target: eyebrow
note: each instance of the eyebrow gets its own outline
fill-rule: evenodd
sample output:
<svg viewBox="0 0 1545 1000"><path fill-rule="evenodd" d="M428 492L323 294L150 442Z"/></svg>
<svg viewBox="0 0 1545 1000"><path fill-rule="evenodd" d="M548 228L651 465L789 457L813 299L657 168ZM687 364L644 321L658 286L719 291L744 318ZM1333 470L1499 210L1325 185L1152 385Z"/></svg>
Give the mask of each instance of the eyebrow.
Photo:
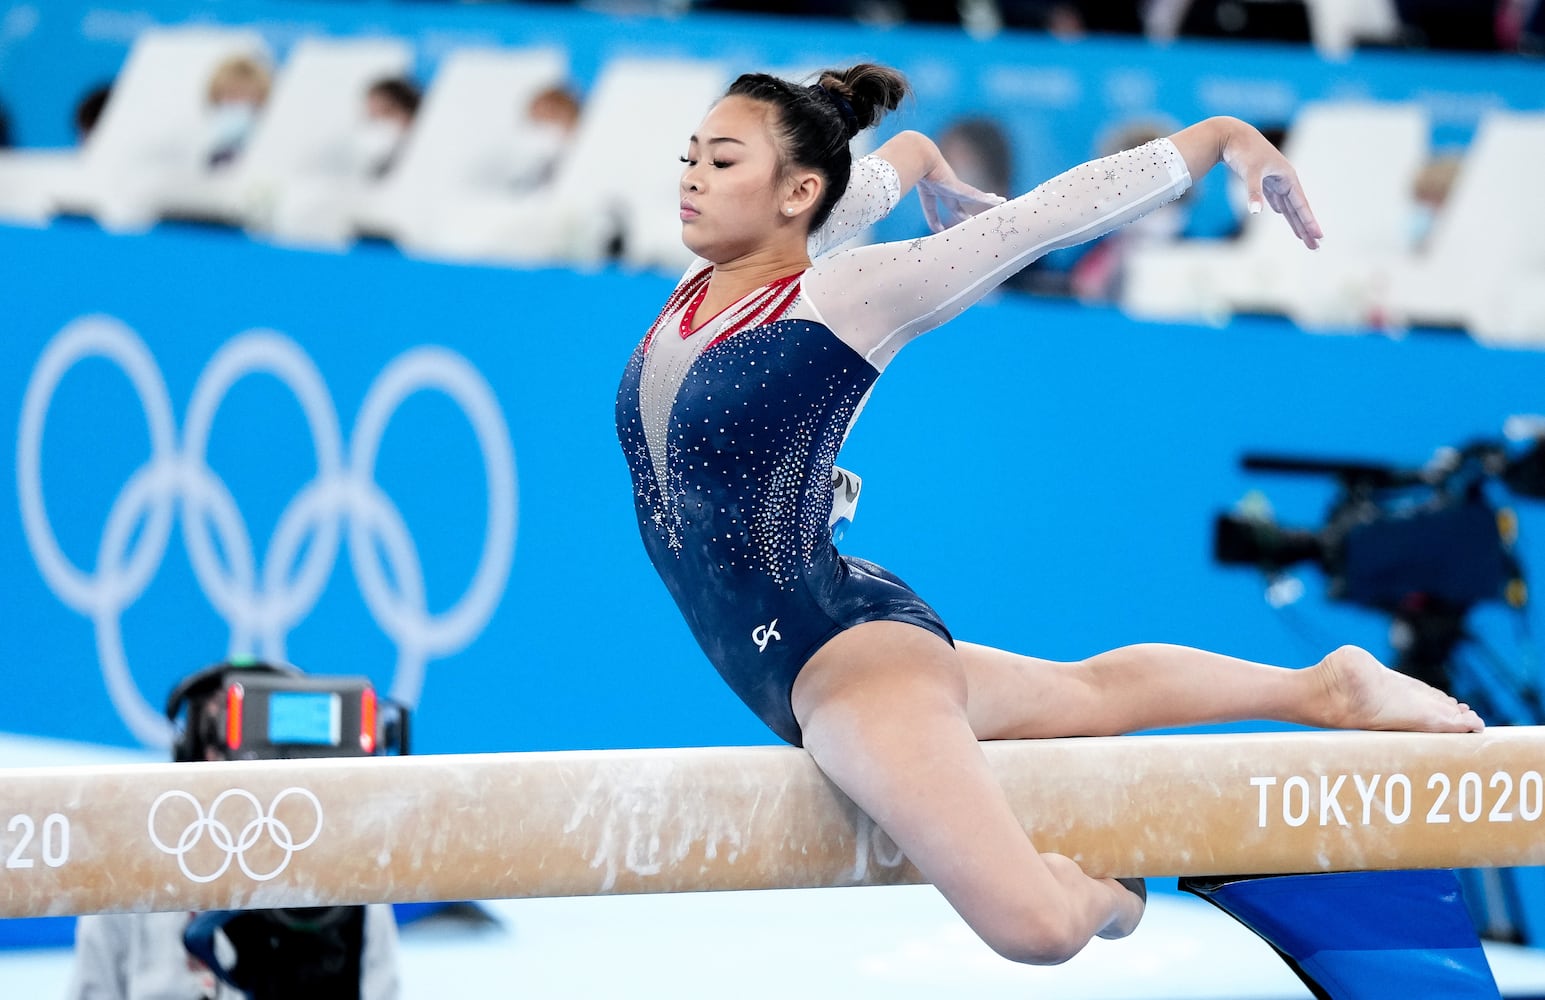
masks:
<svg viewBox="0 0 1545 1000"><path fill-rule="evenodd" d="M707 140L707 146L721 143L733 143L741 145L747 145L741 140L730 137L719 137ZM698 136L694 134L689 138L689 142L696 143L700 141Z"/></svg>

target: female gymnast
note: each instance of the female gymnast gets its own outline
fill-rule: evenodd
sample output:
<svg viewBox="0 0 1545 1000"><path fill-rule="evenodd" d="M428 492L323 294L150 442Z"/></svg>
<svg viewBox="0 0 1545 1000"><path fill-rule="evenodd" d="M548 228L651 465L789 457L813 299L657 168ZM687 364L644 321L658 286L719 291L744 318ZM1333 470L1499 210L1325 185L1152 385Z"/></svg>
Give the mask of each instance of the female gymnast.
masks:
<svg viewBox="0 0 1545 1000"><path fill-rule="evenodd" d="M899 103L907 84L897 71L869 64L824 73L813 87L752 73L736 80L688 140L680 186L683 241L697 256L626 366L615 407L619 438L630 468L641 535L650 557L708 657L737 694L785 741L806 747L825 774L875 820L986 942L1005 957L1029 963L1064 962L1092 939L1130 934L1145 908L1141 881L1090 878L1065 856L1035 851L986 765L979 740L1116 734L1150 728L1258 718L1323 727L1476 731L1483 723L1466 705L1384 666L1363 650L1343 646L1307 670L1274 667L1174 645L1136 645L1066 664L955 641L936 613L893 574L871 563L838 554L831 537L836 453L877 377L909 340L951 319L1043 252L1091 239L1171 201L1220 161L1246 182L1252 212L1268 204L1312 250L1322 235L1290 163L1254 129L1236 119L1212 118L1141 147L1083 164L1008 202L963 184L925 136L906 131L854 163L849 140ZM934 236L821 254L885 214L916 187Z"/></svg>

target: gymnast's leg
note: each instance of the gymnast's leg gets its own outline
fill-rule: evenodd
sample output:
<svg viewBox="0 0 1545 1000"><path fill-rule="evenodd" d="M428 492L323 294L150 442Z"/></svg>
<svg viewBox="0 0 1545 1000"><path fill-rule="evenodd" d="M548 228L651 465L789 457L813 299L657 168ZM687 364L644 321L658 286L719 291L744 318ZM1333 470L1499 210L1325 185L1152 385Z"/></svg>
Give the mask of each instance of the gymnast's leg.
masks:
<svg viewBox="0 0 1545 1000"><path fill-rule="evenodd" d="M1153 644L1127 646L1072 663L1043 660L965 642L957 645L968 687L968 715L979 739L1110 735L1151 728L1258 719L1330 728L1459 732L1480 730L1484 724L1472 710L1441 691L1387 668L1362 648L1343 646L1306 670L1275 667L1181 646Z"/></svg>
<svg viewBox="0 0 1545 1000"><path fill-rule="evenodd" d="M1119 937L1131 932L1142 915L1143 900L1113 880L1089 878L1067 857L1035 851L987 764L966 712L967 685L960 657L949 644L925 629L897 622L871 622L852 627L826 644L803 668L793 690L793 705L806 747L822 770L878 824L989 945L1009 959L1038 964L1065 962L1094 936Z"/></svg>

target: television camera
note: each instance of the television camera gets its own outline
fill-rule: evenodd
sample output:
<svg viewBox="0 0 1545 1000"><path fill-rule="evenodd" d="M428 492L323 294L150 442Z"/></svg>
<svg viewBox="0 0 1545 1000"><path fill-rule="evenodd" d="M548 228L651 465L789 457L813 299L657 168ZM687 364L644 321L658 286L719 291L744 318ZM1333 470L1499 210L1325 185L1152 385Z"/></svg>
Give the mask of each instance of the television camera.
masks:
<svg viewBox="0 0 1545 1000"><path fill-rule="evenodd" d="M180 681L167 698L166 715L174 724L173 755L177 762L252 760L403 755L409 751L409 713L407 707L377 694L368 677L306 674L287 664L238 659L210 666ZM185 948L224 981L255 1000L291 1000L300 996L360 1000L366 911L360 906L326 906L208 912L194 916L183 935ZM223 935L235 957L217 945L217 934Z"/></svg>
<svg viewBox="0 0 1545 1000"><path fill-rule="evenodd" d="M1246 506L1216 517L1212 552L1219 564L1255 566L1273 577L1298 564L1315 564L1326 573L1329 599L1368 608L1392 615L1391 641L1397 655L1395 668L1467 699L1485 718L1522 724L1545 722L1545 704L1533 679L1455 676L1454 649L1469 636L1465 619L1478 604L1495 601L1522 611L1528 599L1523 570L1515 551L1519 523L1512 509L1492 497L1504 491L1526 498L1545 498L1545 428L1535 423L1530 446L1520 452L1499 441L1479 441L1460 447L1444 447L1422 468L1263 454L1245 455L1241 465L1250 471L1334 477L1338 488L1322 527L1296 528L1279 525L1267 510Z"/></svg>

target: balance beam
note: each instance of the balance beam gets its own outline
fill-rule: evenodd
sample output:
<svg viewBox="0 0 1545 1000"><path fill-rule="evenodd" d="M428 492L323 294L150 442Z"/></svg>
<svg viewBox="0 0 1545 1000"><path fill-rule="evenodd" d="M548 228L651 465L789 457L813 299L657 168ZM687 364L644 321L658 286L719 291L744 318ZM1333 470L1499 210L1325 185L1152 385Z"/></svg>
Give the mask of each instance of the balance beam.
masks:
<svg viewBox="0 0 1545 1000"><path fill-rule="evenodd" d="M0 916L299 906L438 900L916 883L922 879L886 836L820 774L806 753L785 746L338 759L0 770ZM1237 735L1179 735L989 743L982 747L1037 848L1067 854L1093 874L1121 876L1269 874L1345 870L1545 864L1545 727L1519 727L1462 735L1297 732Z"/></svg>

